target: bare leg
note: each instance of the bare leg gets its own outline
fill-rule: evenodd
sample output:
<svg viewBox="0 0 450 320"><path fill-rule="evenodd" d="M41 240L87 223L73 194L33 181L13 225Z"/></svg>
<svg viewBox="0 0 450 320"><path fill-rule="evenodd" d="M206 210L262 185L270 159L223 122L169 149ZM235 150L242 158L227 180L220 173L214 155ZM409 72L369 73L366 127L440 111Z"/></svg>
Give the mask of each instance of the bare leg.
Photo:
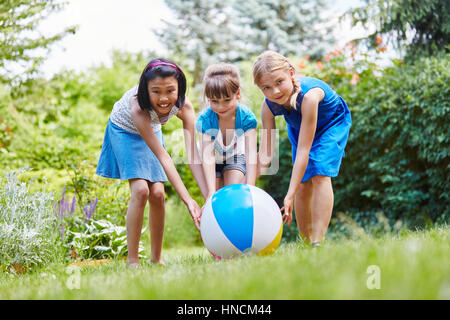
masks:
<svg viewBox="0 0 450 320"><path fill-rule="evenodd" d="M244 183L245 179L245 175L239 170L237 170L231 169L233 170L228 170L224 171L223 175L224 177L224 186L230 185L233 184L237 184Z"/></svg>
<svg viewBox="0 0 450 320"><path fill-rule="evenodd" d="M216 191L220 189L221 187L222 189L223 183L223 178L216 178Z"/></svg>
<svg viewBox="0 0 450 320"><path fill-rule="evenodd" d="M294 207L297 224L300 235L304 241L308 243L311 241L312 227L311 202L313 191L313 186L311 180L306 181L308 182L301 183L294 199Z"/></svg>
<svg viewBox="0 0 450 320"><path fill-rule="evenodd" d="M129 182L131 195L126 218L127 239L128 249L127 265L131 266L135 266L139 265L138 251L143 219L143 214L149 195L149 188L146 180L138 179L130 179Z"/></svg>
<svg viewBox="0 0 450 320"><path fill-rule="evenodd" d="M320 242L324 240L330 221L332 213L334 198L333 190L332 187L331 178L327 176L319 176L312 177L313 191L311 204L312 220L312 225L311 242Z"/></svg>
<svg viewBox="0 0 450 320"><path fill-rule="evenodd" d="M149 224L151 244L151 257L150 261L153 263L162 264L161 257L164 230L165 220L165 197L164 184L161 182L155 182L153 183L149 183L149 188L150 192L148 200L150 205L149 220Z"/></svg>

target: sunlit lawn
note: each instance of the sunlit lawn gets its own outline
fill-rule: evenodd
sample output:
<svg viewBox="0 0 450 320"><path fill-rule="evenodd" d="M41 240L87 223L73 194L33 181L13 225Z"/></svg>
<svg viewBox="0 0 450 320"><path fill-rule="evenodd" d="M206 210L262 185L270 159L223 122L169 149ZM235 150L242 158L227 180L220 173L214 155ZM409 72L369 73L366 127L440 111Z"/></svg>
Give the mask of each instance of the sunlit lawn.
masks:
<svg viewBox="0 0 450 320"><path fill-rule="evenodd" d="M74 269L64 265L55 265L30 273L16 275L0 272L0 299L450 299L450 228L442 227L420 232L405 232L400 236L386 236L380 239L372 239L328 241L322 247L315 249L299 242L283 244L274 255L266 257L252 256L226 261L216 261L203 247L164 249L165 266L148 265L144 260L141 269L127 269L124 261L120 260L98 266L86 266Z"/></svg>

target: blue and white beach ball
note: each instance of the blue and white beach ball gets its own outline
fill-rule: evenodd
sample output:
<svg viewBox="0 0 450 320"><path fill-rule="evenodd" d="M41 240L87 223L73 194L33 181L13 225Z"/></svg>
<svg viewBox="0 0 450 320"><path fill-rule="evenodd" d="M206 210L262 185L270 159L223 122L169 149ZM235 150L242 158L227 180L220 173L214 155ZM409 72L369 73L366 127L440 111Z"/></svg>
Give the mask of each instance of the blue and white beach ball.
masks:
<svg viewBox="0 0 450 320"><path fill-rule="evenodd" d="M281 239L283 227L281 213L277 204L271 196L263 190L255 186L244 184L233 184L219 189L205 205L202 214L200 229L203 242L207 249L218 259L232 257L244 254L253 254L264 255L273 253L277 248Z"/></svg>

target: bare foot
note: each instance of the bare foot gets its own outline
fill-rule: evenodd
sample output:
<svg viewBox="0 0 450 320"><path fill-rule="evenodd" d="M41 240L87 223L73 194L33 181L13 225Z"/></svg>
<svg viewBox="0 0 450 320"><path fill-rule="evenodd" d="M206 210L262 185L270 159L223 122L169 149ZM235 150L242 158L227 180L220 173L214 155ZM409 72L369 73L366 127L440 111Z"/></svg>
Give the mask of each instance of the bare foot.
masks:
<svg viewBox="0 0 450 320"><path fill-rule="evenodd" d="M127 267L130 268L138 268L140 267L139 260L135 261L137 260L131 260L133 259L128 260L127 258Z"/></svg>
<svg viewBox="0 0 450 320"><path fill-rule="evenodd" d="M150 260L152 259L148 260L149 264L159 265L163 266L167 266L166 265L161 259L159 260Z"/></svg>

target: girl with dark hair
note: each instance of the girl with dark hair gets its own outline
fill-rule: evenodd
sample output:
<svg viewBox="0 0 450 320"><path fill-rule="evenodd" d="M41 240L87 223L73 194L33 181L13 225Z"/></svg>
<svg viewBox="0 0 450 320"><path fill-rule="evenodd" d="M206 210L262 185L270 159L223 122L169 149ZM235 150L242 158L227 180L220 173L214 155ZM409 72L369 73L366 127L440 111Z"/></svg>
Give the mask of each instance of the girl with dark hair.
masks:
<svg viewBox="0 0 450 320"><path fill-rule="evenodd" d="M169 180L180 197L187 207L198 230L201 210L198 204L193 200L182 181L170 156L165 149L161 128L172 116L176 115L183 123L185 142L189 167L205 198L207 191L201 163L195 141L195 116L193 106L185 96L186 90L186 78L181 68L168 59L156 59L149 62L142 73L139 84L128 91L115 103L107 126L96 173L101 176L115 179L128 180L130 187L131 196L126 218L128 252L127 265L133 267L139 266L138 250L145 206L148 200L150 207L150 214L149 221L151 241L151 263L162 263L161 255L165 216L165 194L163 182Z"/></svg>

